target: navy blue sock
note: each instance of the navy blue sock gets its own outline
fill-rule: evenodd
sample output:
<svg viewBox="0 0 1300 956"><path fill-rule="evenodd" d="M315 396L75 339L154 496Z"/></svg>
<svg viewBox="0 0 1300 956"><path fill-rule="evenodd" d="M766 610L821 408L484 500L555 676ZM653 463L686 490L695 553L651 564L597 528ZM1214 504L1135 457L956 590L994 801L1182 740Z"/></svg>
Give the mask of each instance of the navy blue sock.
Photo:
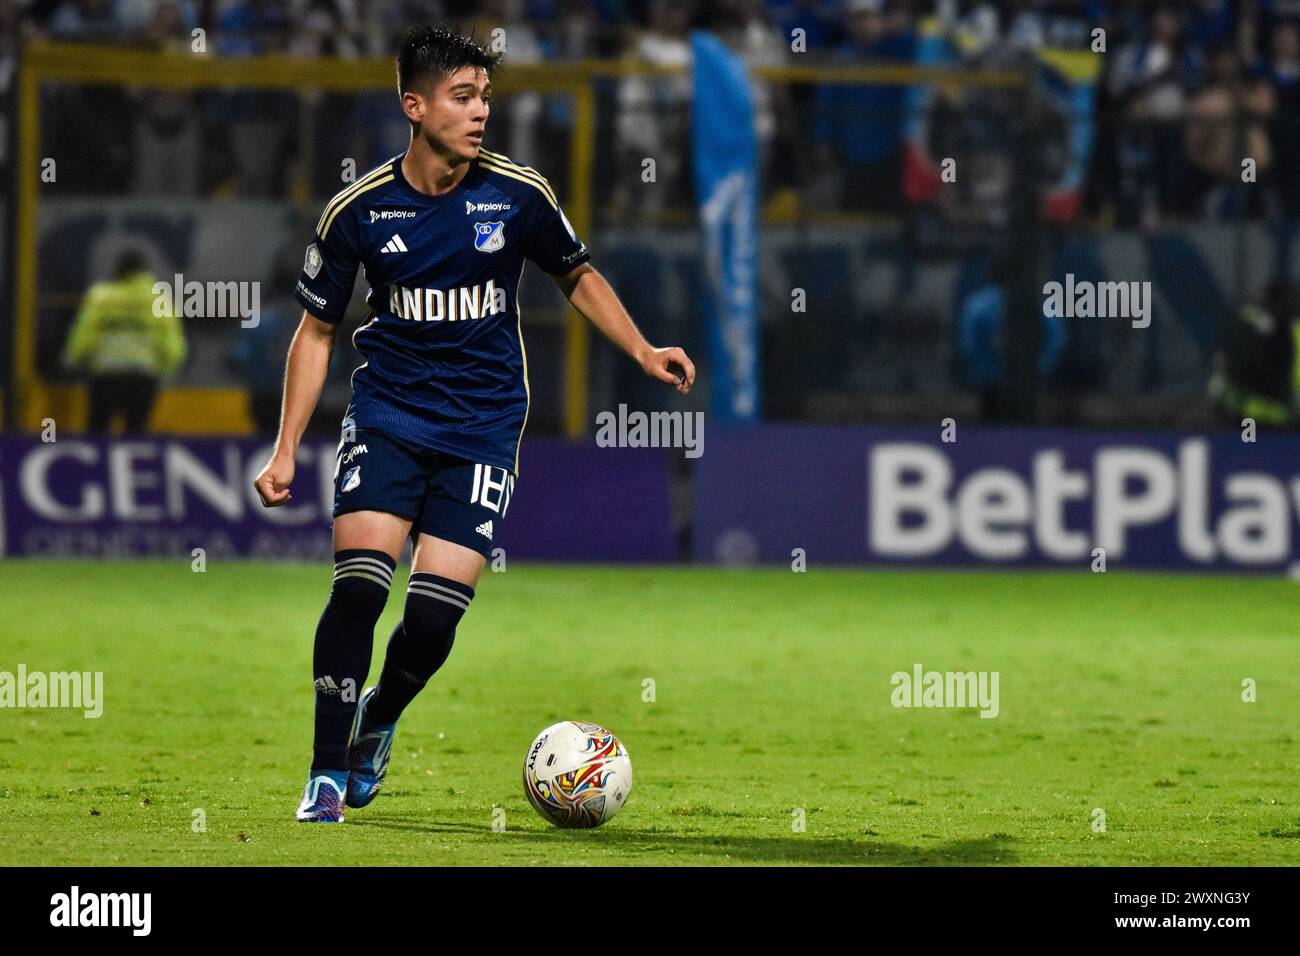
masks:
<svg viewBox="0 0 1300 956"><path fill-rule="evenodd" d="M403 618L390 637L378 687L367 708L367 723L392 724L444 663L451 652L457 625L475 594L473 587L427 572L413 572L410 577Z"/></svg>
<svg viewBox="0 0 1300 956"><path fill-rule="evenodd" d="M314 748L312 770L346 771L349 735L358 700L368 673L373 646L374 627L386 603L396 562L384 552L364 549L336 551L333 586L316 631L313 660L315 699Z"/></svg>

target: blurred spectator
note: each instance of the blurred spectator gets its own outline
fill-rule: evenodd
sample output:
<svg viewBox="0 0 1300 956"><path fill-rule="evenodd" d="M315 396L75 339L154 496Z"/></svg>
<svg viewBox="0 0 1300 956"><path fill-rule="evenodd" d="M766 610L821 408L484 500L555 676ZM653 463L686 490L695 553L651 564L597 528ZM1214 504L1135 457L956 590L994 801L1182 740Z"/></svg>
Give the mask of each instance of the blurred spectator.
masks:
<svg viewBox="0 0 1300 956"><path fill-rule="evenodd" d="M1232 43L1234 29L1240 21L1244 22L1260 15L1258 4L1242 3L1237 0L1192 0L1185 4L1187 20L1186 30L1189 42L1202 49L1209 49L1223 43Z"/></svg>
<svg viewBox="0 0 1300 956"><path fill-rule="evenodd" d="M284 195L292 164L283 161L285 156L291 155L297 129L298 98L294 93L277 90L245 90L239 92L206 97L207 111L224 126L214 144L214 155L227 149L225 179L243 195L260 197ZM293 21L286 0L240 0L221 16L217 33L217 51L220 56L246 57L286 51Z"/></svg>
<svg viewBox="0 0 1300 956"><path fill-rule="evenodd" d="M841 209L882 211L900 209L902 197L902 150L901 137L907 88L901 85L837 85L818 88L814 137L817 144L817 167L823 176L841 176L840 203ZM885 0L850 0L846 7L847 42L835 52L845 66L883 60L912 61L915 54L915 35L906 19L891 12Z"/></svg>
<svg viewBox="0 0 1300 956"><path fill-rule="evenodd" d="M1160 6L1150 15L1144 34L1118 49L1110 78L1110 95L1122 113L1123 126L1117 138L1121 179L1119 202L1122 220L1129 224L1139 221L1152 227L1162 212L1177 211L1182 203L1185 175L1181 123L1186 110L1187 94L1201 72L1200 52L1184 43L1182 18L1176 7Z"/></svg>
<svg viewBox="0 0 1300 956"><path fill-rule="evenodd" d="M182 42L188 50L190 38L190 31L197 26L198 7L204 0L117 0L117 9L125 32L153 42L164 40L170 42Z"/></svg>
<svg viewBox="0 0 1300 956"><path fill-rule="evenodd" d="M767 7L770 19L775 23L785 44L791 44L796 29L802 29L807 51L829 49L840 44L843 36L838 5L830 0L768 0Z"/></svg>
<svg viewBox="0 0 1300 956"><path fill-rule="evenodd" d="M526 91L514 94L505 100L496 100L493 105L504 109L494 109L492 141L503 145L501 151L527 166L538 162L538 135L545 100L539 93ZM471 31L485 44L492 44L495 30L502 30L506 65L540 63L544 58L544 52L537 35L522 17L522 0L484 0L479 16L470 22Z"/></svg>
<svg viewBox="0 0 1300 956"><path fill-rule="evenodd" d="M1007 300L1006 288L1017 276L1017 267L1013 257L1001 252L989 260L987 277L964 296L958 306L958 330L962 375L967 384L980 392L981 421L1002 422L1007 417L1003 394L1004 359L1003 330ZM1056 366L1061 357L1066 341L1064 319L1043 309L1042 336L1039 354L1039 373L1044 380Z"/></svg>
<svg viewBox="0 0 1300 956"><path fill-rule="evenodd" d="M350 3L338 3L334 0L310 0L300 12L288 33L287 48L288 55L302 57L336 57L353 58L360 54L361 45L352 32L358 24L349 21L348 14L356 15ZM348 8L347 13L342 10L343 5Z"/></svg>
<svg viewBox="0 0 1300 956"><path fill-rule="evenodd" d="M1214 370L1210 390L1234 425L1247 416L1262 424L1282 425L1296 420L1300 390L1300 365L1297 361L1297 345L1300 341L1300 319L1294 291L1285 280L1276 279L1269 285L1260 301L1248 304L1223 332L1214 360Z"/></svg>
<svg viewBox="0 0 1300 956"><path fill-rule="evenodd" d="M66 346L64 360L67 367L81 371L89 377L89 433L106 434L119 412L125 419L125 431L129 434L143 432L151 413L160 380L176 371L184 361L186 346L180 321L167 306L162 317L155 314L154 280L140 252L130 251L119 257L112 280L92 285L76 318Z"/></svg>
<svg viewBox="0 0 1300 956"><path fill-rule="evenodd" d="M650 216L671 204L680 204L687 196L685 151L689 126L690 80L687 74L667 78L631 76L623 80L619 87L616 127L622 177L616 187L613 201L615 217L633 210ZM649 28L638 37L631 52L633 59L650 66L688 68L692 57L687 33L693 15L692 4L656 0L651 4ZM641 178L644 159L653 159L656 165L654 183L644 183Z"/></svg>
<svg viewBox="0 0 1300 956"><path fill-rule="evenodd" d="M0 104L7 104L14 84L22 25L18 0L0 0ZM12 133L10 129L10 110L7 105L0 112L0 173L8 178L12 147Z"/></svg>
<svg viewBox="0 0 1300 956"><path fill-rule="evenodd" d="M1271 144L1266 123L1274 108L1273 90L1265 79L1244 82L1234 47L1224 44L1215 49L1208 61L1208 84L1194 98L1189 106L1185 135L1188 162L1193 172L1188 181L1187 207L1208 216L1228 212L1228 203L1240 190L1243 158L1251 158L1255 161L1257 181L1265 182L1273 163ZM1258 197L1265 195L1264 190L1255 188L1246 195Z"/></svg>
<svg viewBox="0 0 1300 956"><path fill-rule="evenodd" d="M290 30L290 15L285 0L240 0L235 5L228 7L219 19L218 36L218 52L224 56L250 56L284 50Z"/></svg>
<svg viewBox="0 0 1300 956"><path fill-rule="evenodd" d="M144 30L145 39L160 49L171 53L184 52L190 50L191 36L194 22L192 8L187 4L183 11L181 5L170 0L164 0L155 6Z"/></svg>
<svg viewBox="0 0 1300 956"><path fill-rule="evenodd" d="M117 38L126 32L124 19L119 8L119 0L67 0L57 8L48 22L47 29L52 38L62 40L103 41Z"/></svg>
<svg viewBox="0 0 1300 956"><path fill-rule="evenodd" d="M1265 77L1271 83L1275 100L1272 141L1274 146L1276 167L1282 173L1275 178L1276 191L1283 214L1290 220L1300 219L1300 175L1295 175L1300 169L1300 27L1292 20L1275 26L1270 38L1271 54L1263 71Z"/></svg>
<svg viewBox="0 0 1300 956"><path fill-rule="evenodd" d="M390 14L395 5L389 0L340 0L340 10L353 33L360 56L382 58L392 55L392 45L389 41L385 17ZM424 20L412 20L406 22L427 22Z"/></svg>
<svg viewBox="0 0 1300 956"><path fill-rule="evenodd" d="M601 26L594 8L593 0L569 0L559 5L560 9L552 21L553 27L546 42L547 58L567 60L616 55L622 52L621 42L606 49L606 45L614 42L606 38L619 37L623 30Z"/></svg>
<svg viewBox="0 0 1300 956"><path fill-rule="evenodd" d="M0 94L10 87L17 63L20 35L20 9L18 0L0 0Z"/></svg>
<svg viewBox="0 0 1300 956"><path fill-rule="evenodd" d="M1088 46L1091 28L1096 25L1096 10L1086 11L1083 4L1070 2L1044 2L1040 0L1010 0L1004 4L1006 11L1004 39L1013 49L1038 50L1045 47L1078 49Z"/></svg>
<svg viewBox="0 0 1300 956"><path fill-rule="evenodd" d="M1001 41L1001 15L997 4L985 0L967 5L959 4L953 0L942 0L937 5L937 22L942 28L944 34L957 38L957 45L967 57L977 57Z"/></svg>
<svg viewBox="0 0 1300 956"><path fill-rule="evenodd" d="M202 125L194 97L191 93L163 90L148 90L138 98L134 127L133 191L140 195L194 196L199 194L204 158L204 143Z"/></svg>

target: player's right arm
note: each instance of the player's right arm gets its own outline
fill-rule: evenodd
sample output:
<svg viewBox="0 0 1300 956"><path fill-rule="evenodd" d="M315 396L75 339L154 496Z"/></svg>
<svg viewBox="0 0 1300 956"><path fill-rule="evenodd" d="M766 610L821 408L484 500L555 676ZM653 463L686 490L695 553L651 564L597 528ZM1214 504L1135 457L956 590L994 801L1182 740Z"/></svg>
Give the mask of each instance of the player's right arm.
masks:
<svg viewBox="0 0 1300 956"><path fill-rule="evenodd" d="M264 505L271 508L291 499L290 486L294 476L297 449L322 392L339 325L324 322L305 311L289 348L285 375L280 426L272 457L255 480L255 487Z"/></svg>

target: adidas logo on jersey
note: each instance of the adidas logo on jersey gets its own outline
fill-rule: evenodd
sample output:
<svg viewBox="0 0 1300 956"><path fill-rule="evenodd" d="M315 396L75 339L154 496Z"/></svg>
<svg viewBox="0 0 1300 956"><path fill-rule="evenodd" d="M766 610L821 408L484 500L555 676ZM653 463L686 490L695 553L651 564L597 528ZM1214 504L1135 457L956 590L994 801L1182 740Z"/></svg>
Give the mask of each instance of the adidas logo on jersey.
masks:
<svg viewBox="0 0 1300 956"><path fill-rule="evenodd" d="M381 252L386 253L406 252L408 250L401 238L399 234L395 234L382 248Z"/></svg>
<svg viewBox="0 0 1300 956"><path fill-rule="evenodd" d="M319 692L332 695L337 695L340 691L338 686L331 676L326 675L315 680L314 685L315 689Z"/></svg>
<svg viewBox="0 0 1300 956"><path fill-rule="evenodd" d="M491 541L493 536L493 523L491 519L476 527L476 532L482 535Z"/></svg>

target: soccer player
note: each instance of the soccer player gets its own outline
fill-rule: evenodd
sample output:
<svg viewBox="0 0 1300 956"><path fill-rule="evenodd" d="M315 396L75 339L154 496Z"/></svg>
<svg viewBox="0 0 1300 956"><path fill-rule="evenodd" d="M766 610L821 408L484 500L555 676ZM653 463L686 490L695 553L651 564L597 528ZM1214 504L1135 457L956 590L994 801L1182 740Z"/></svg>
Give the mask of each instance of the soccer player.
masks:
<svg viewBox="0 0 1300 956"><path fill-rule="evenodd" d="M288 353L280 428L273 455L254 483L265 507L289 501L298 444L321 393L336 335L360 264L369 283L370 319L352 338L367 360L352 373L353 396L343 422L334 484L334 582L316 631L314 649L315 720L313 761L296 819L308 822L342 822L346 807L366 807L382 787L398 717L448 657L458 623L471 603L486 556L507 515L518 472L518 452L529 409L529 385L516 294L526 258L549 273L573 306L653 377L688 393L696 372L682 348L654 348L641 335L568 223L545 177L481 146L489 113L490 79L499 58L469 39L441 29L418 27L404 35L396 61L400 105L412 128L409 148L336 194L320 216L295 293L305 311ZM384 607L398 558L408 535L415 543L402 620L391 634L378 683L356 698L369 670L375 625Z"/></svg>

